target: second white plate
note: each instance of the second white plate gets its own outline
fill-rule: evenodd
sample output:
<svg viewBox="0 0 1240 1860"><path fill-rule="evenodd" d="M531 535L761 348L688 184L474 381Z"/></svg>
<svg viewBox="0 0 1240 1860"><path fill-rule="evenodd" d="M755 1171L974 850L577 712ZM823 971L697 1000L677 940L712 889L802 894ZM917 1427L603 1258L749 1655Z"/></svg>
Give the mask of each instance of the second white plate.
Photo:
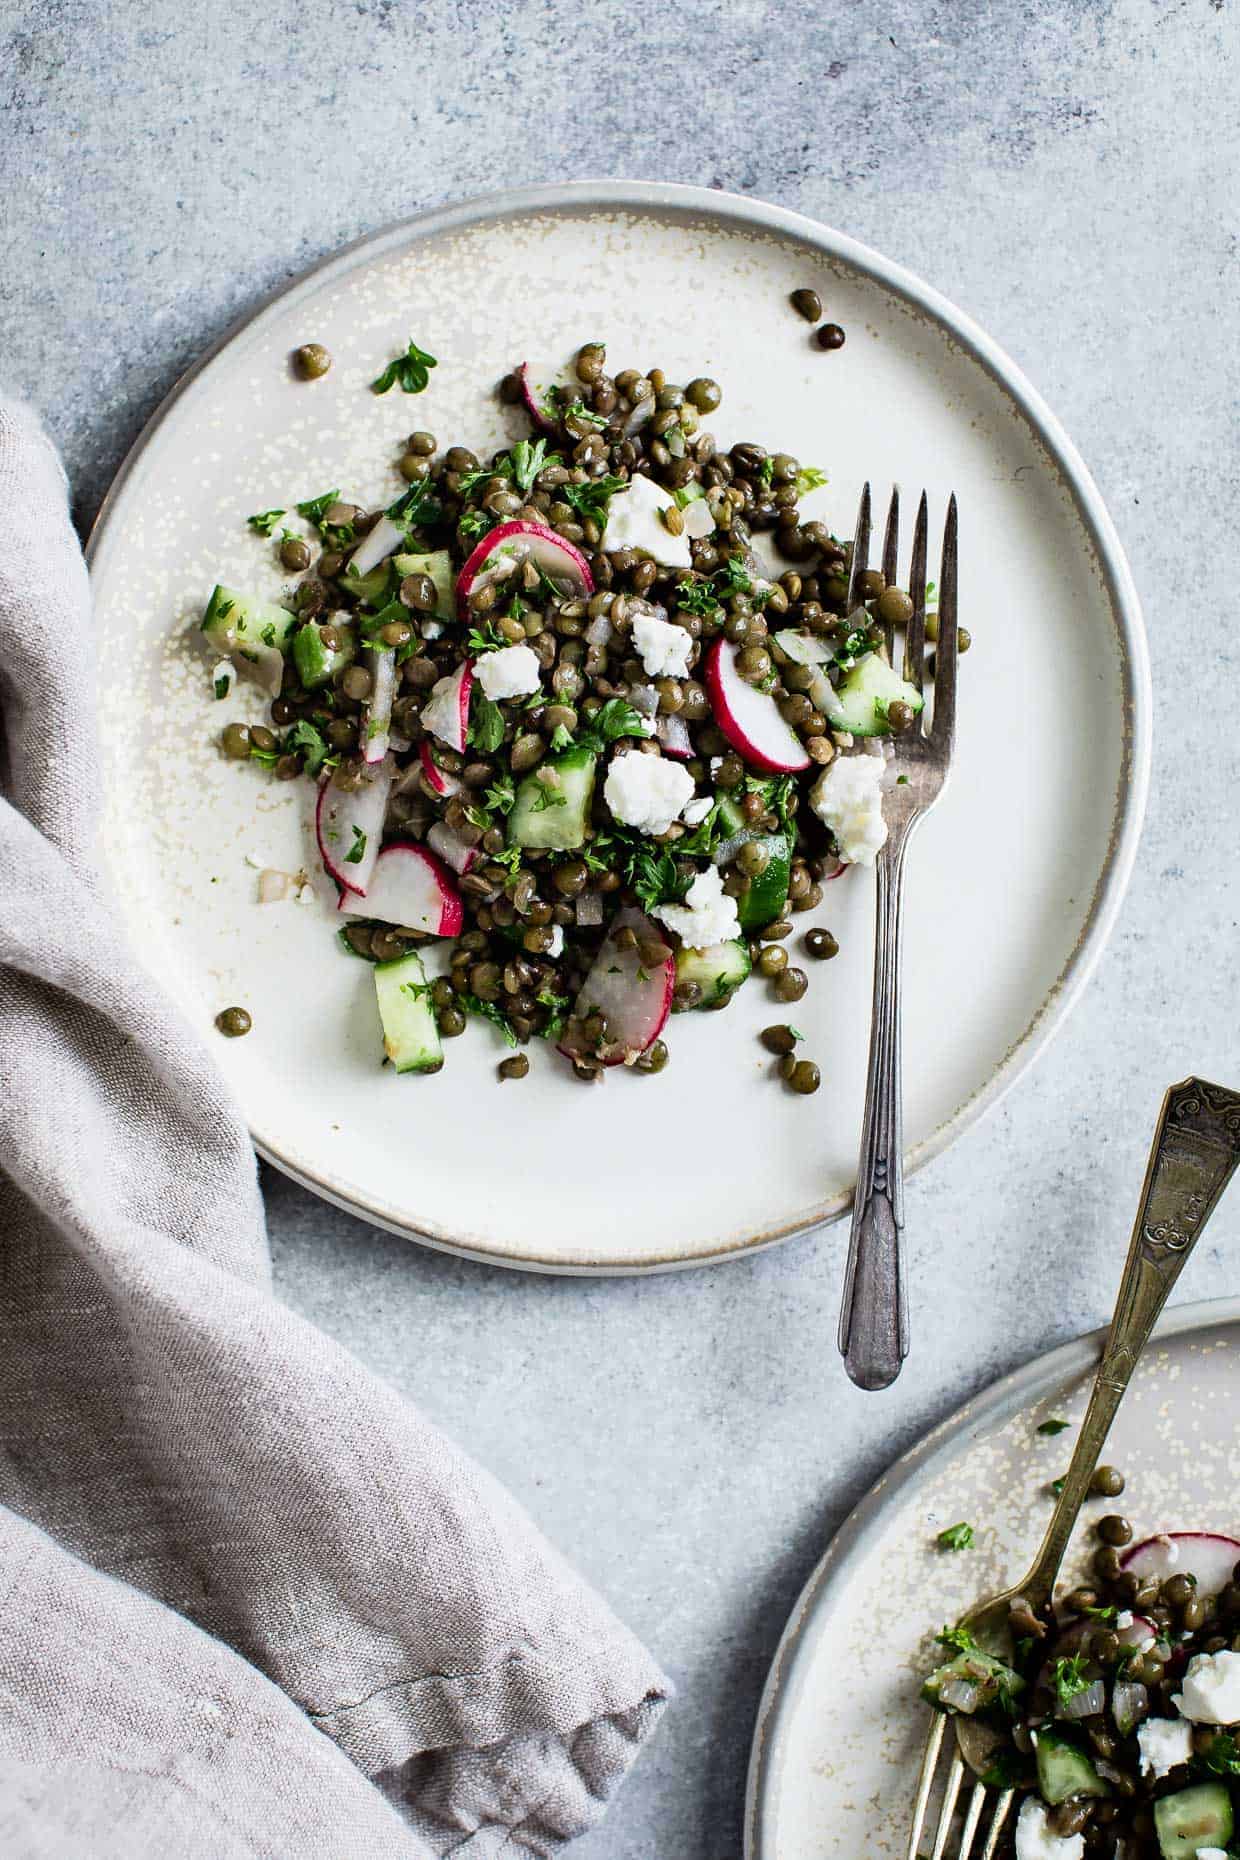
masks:
<svg viewBox="0 0 1240 1860"><path fill-rule="evenodd" d="M724 1258L841 1214L850 1200L861 1115L870 1000L872 877L857 871L829 889L820 914L842 944L794 1014L825 1080L818 1096L798 1100L775 1083L757 1031L788 1013L756 982L724 1014L677 1017L667 1071L585 1089L542 1051L524 1084L495 1087L496 1037L484 1027L451 1044L446 1071L428 1081L384 1074L368 970L337 949L325 882L316 905L257 905L250 855L277 867L314 869L306 784L284 787L222 760L213 743L224 715L245 714L249 693L215 707L193 625L216 579L279 595L274 552L246 533L246 515L337 487L363 500L390 500L402 434L415 425L483 452L518 431L492 390L517 359L565 356L584 340L606 338L613 364L663 365L674 380L708 372L724 385L718 437L763 439L831 472L845 528L858 479L955 489L961 504L961 615L975 642L963 666L958 760L948 793L913 845L908 883L905 1087L909 1164L925 1161L1013 1081L1065 1014L1105 941L1133 858L1146 786L1148 678L1139 612L1119 543L1088 475L1050 415L1001 352L935 293L845 237L778 209L694 189L594 183L504 196L427 216L372 237L311 273L241 328L161 409L112 491L92 543L100 657L107 851L144 958L209 1039L242 1101L260 1152L326 1197L414 1238L507 1264L568 1271L643 1271ZM412 335L440 359L424 395L373 397L366 385ZM849 334L844 350L824 356L787 303L790 290L809 284ZM336 357L331 374L310 386L289 377L288 352L314 338ZM211 1031L214 1013L233 1002L251 1009L254 1032L228 1043Z"/></svg>

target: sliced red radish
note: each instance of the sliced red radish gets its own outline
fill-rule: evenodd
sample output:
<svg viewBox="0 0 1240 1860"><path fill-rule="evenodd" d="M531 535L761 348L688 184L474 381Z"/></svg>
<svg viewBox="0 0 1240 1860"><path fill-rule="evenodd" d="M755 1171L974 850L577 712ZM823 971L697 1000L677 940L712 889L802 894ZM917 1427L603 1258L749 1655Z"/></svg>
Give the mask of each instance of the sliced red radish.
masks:
<svg viewBox="0 0 1240 1860"><path fill-rule="evenodd" d="M457 604L461 618L468 618L470 597L487 585L513 575L528 558L567 595L583 598L594 593L594 584L588 561L581 551L547 526L523 519L515 519L502 523L480 540L460 571L457 582Z"/></svg>
<svg viewBox="0 0 1240 1860"><path fill-rule="evenodd" d="M606 1016L608 1036L600 1048L563 1040L558 1049L570 1058L597 1059L606 1067L632 1063L654 1042L666 1024L671 1010L675 972L674 954L657 925L635 907L620 910L574 1003L574 1018L582 1022L595 1012ZM620 948L616 942L616 932L625 927L631 928L640 940L637 948ZM663 957L656 961L650 960L654 949L663 949Z"/></svg>
<svg viewBox="0 0 1240 1860"><path fill-rule="evenodd" d="M422 770L427 785L439 796L448 798L460 792L462 784L456 776L441 768L434 759L431 746L424 738L419 747L419 757Z"/></svg>
<svg viewBox="0 0 1240 1860"><path fill-rule="evenodd" d="M406 545L405 532L390 518L384 515L362 540L349 558L348 572L360 577L366 575L382 561Z"/></svg>
<svg viewBox="0 0 1240 1860"><path fill-rule="evenodd" d="M380 851L364 899L360 899L346 890L341 893L338 909L345 914L377 919L405 929L443 937L458 936L463 924L463 905L451 873L436 855L413 841L392 841Z"/></svg>
<svg viewBox="0 0 1240 1860"><path fill-rule="evenodd" d="M655 733L667 756L679 759L690 759L693 752L688 727L683 718L677 715L668 714L656 718Z"/></svg>
<svg viewBox="0 0 1240 1860"><path fill-rule="evenodd" d="M1122 1569L1144 1579L1164 1580L1175 1574L1192 1574L1196 1579L1196 1593L1202 1597L1217 1595L1232 1578L1233 1571L1240 1560L1240 1540L1222 1534L1195 1532L1175 1532L1156 1535L1130 1547L1121 1556Z"/></svg>
<svg viewBox="0 0 1240 1860"><path fill-rule="evenodd" d="M1153 1645L1158 1637L1156 1626L1143 1615L1134 1615L1127 1626L1119 1627L1113 1622L1105 1623L1115 1632L1120 1644L1142 1650ZM1068 1655L1076 1650L1087 1631L1098 1624L1095 1620L1087 1617L1072 1622L1058 1637L1054 1644L1054 1656Z"/></svg>
<svg viewBox="0 0 1240 1860"><path fill-rule="evenodd" d="M835 868L825 874L822 882L834 882L853 869L852 864L837 860Z"/></svg>
<svg viewBox="0 0 1240 1860"><path fill-rule="evenodd" d="M395 650L389 647L368 650L372 680L372 689L363 714L362 725L363 758L368 765L382 762L390 747L390 724L397 677Z"/></svg>
<svg viewBox="0 0 1240 1860"><path fill-rule="evenodd" d="M449 747L462 754L466 748L470 699L473 681L473 664L467 660L455 672L440 679L432 687L430 698L420 714L424 729L434 734Z"/></svg>
<svg viewBox="0 0 1240 1860"><path fill-rule="evenodd" d="M769 773L797 772L809 766L810 760L800 740L782 716L773 697L744 681L736 667L737 647L722 636L712 643L707 657L705 680L716 724L734 749L752 766Z"/></svg>
<svg viewBox="0 0 1240 1860"><path fill-rule="evenodd" d="M538 366L523 361L514 372L520 385L523 403L536 426L545 433L554 430L558 422L559 410L552 396L561 397L565 406L580 396L580 387L575 388L568 369Z"/></svg>
<svg viewBox="0 0 1240 1860"><path fill-rule="evenodd" d="M351 892L365 894L379 854L388 801L393 779L393 763L386 761L367 769L356 787L340 788L336 775L320 784L316 808L316 839L325 868L338 885Z"/></svg>
<svg viewBox="0 0 1240 1860"><path fill-rule="evenodd" d="M442 821L436 821L427 832L427 843L458 876L466 873L476 861L478 854L478 847L466 843Z"/></svg>

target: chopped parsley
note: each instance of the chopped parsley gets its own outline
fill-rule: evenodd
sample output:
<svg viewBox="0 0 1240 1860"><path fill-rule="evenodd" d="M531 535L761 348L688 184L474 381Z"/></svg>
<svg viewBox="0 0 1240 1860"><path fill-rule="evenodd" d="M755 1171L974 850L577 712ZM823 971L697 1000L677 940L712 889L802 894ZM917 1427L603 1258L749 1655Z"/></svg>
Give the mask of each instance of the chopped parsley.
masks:
<svg viewBox="0 0 1240 1860"><path fill-rule="evenodd" d="M799 471L796 480L798 499L812 490L828 484L828 474L816 467L805 467Z"/></svg>
<svg viewBox="0 0 1240 1860"><path fill-rule="evenodd" d="M1198 1752L1193 1761L1193 1767L1215 1775L1228 1776L1240 1776L1240 1750L1232 1733L1221 1732L1212 1737L1204 1752Z"/></svg>
<svg viewBox="0 0 1240 1860"><path fill-rule="evenodd" d="M515 788L511 774L505 771L498 774L493 784L484 791L483 802L487 809L505 816L511 809L515 800Z"/></svg>
<svg viewBox="0 0 1240 1860"><path fill-rule="evenodd" d="M392 360L370 386L376 394L385 394L397 383L404 393L417 393L426 389L429 379L429 370L437 366L436 358L421 350L412 338L405 354Z"/></svg>
<svg viewBox="0 0 1240 1860"><path fill-rule="evenodd" d="M1024 1766L1017 1752L1009 1747L1000 1747L996 1752L989 1766L981 1775L980 1780L984 1785L1003 1790L1013 1788L1021 1781L1024 1771Z"/></svg>
<svg viewBox="0 0 1240 1860"><path fill-rule="evenodd" d="M1078 1653L1067 1657L1061 1657L1055 1661L1052 1671L1052 1684L1061 1707L1066 1707L1072 1699L1088 1689L1093 1682L1085 1671L1085 1660L1083 1654Z"/></svg>
<svg viewBox="0 0 1240 1860"><path fill-rule="evenodd" d="M605 528L611 496L627 488L627 480L611 474L606 474L582 484L567 484L559 487L557 495L581 517L595 522Z"/></svg>
<svg viewBox="0 0 1240 1860"><path fill-rule="evenodd" d="M407 982L399 984L399 991L415 1002L431 994L432 982L424 980L420 982Z"/></svg>
<svg viewBox="0 0 1240 1860"><path fill-rule="evenodd" d="M550 748L553 753L560 753L565 751L573 745L573 737L563 723L557 725L550 740Z"/></svg>
<svg viewBox="0 0 1240 1860"><path fill-rule="evenodd" d="M974 1542L974 1530L971 1524L962 1521L939 1532L935 1541L941 1550L956 1552L971 1548Z"/></svg>
<svg viewBox="0 0 1240 1860"><path fill-rule="evenodd" d="M557 1038L562 1030L570 1004L569 996L560 995L550 988L543 988L536 996L537 1003L548 1010L548 1019L539 1032L539 1037L550 1040Z"/></svg>
<svg viewBox="0 0 1240 1860"><path fill-rule="evenodd" d="M466 642L470 654L475 656L485 652L501 648L508 643L490 622L486 622L482 628L472 627L468 630Z"/></svg>
<svg viewBox="0 0 1240 1860"><path fill-rule="evenodd" d="M774 458L768 455L763 461L758 473L758 482L765 487L769 487L773 481L774 463Z"/></svg>
<svg viewBox="0 0 1240 1860"><path fill-rule="evenodd" d="M532 489L536 478L546 465L555 461L548 456L547 441L541 437L535 441L521 440L515 444L509 457L509 475L519 491L527 495Z"/></svg>
<svg viewBox="0 0 1240 1860"><path fill-rule="evenodd" d="M953 1653L964 1653L978 1651L978 1645L971 1631L964 1626L946 1627L935 1637L937 1643Z"/></svg>
<svg viewBox="0 0 1240 1860"><path fill-rule="evenodd" d="M607 417L587 408L581 399L577 398L571 402L564 412L563 419L573 417L582 423L601 429L607 426Z"/></svg>
<svg viewBox="0 0 1240 1860"><path fill-rule="evenodd" d="M1049 1490L1056 1498L1062 1494L1065 1483L1065 1477L1060 1477L1050 1482Z"/></svg>
<svg viewBox="0 0 1240 1860"><path fill-rule="evenodd" d="M693 502L703 500L706 495L704 487L698 481L692 481L686 485L675 489L673 493L676 503L682 510L688 507Z"/></svg>
<svg viewBox="0 0 1240 1860"><path fill-rule="evenodd" d="M339 489L333 489L318 496L296 504L298 514L322 530L326 511L339 500Z"/></svg>
<svg viewBox="0 0 1240 1860"><path fill-rule="evenodd" d="M367 836L364 830L355 824L352 826L353 842L348 852L344 856L344 862L354 864L360 864L365 856L367 845Z"/></svg>
<svg viewBox="0 0 1240 1860"><path fill-rule="evenodd" d="M480 509L467 509L462 515L458 524L458 532L462 539L473 542L480 539L498 525L502 519Z"/></svg>
<svg viewBox="0 0 1240 1860"><path fill-rule="evenodd" d="M568 797L562 790L547 783L540 782L538 785L540 790L533 804L532 812L540 812L566 805Z"/></svg>
<svg viewBox="0 0 1240 1860"><path fill-rule="evenodd" d="M336 758L330 757L329 746L316 726L305 718L297 721L287 735L284 742L284 753L300 753L304 758L306 773L312 778L316 778L330 759L334 767Z"/></svg>
<svg viewBox="0 0 1240 1860"><path fill-rule="evenodd" d="M516 1033L498 1005L494 1002L486 1001L471 993L466 993L459 996L459 1004L469 1013L488 1020L500 1031L508 1045L515 1047L519 1044Z"/></svg>
<svg viewBox="0 0 1240 1860"><path fill-rule="evenodd" d="M1071 1424L1066 1420L1058 1418L1051 1418L1039 1424L1036 1431L1040 1435L1052 1437L1068 1429Z"/></svg>
<svg viewBox="0 0 1240 1860"><path fill-rule="evenodd" d="M402 530L408 540L412 529L431 525L443 519L443 508L435 494L429 478L413 480L407 489L385 510L385 515Z"/></svg>
<svg viewBox="0 0 1240 1860"><path fill-rule="evenodd" d="M217 700L221 700L227 697L232 684L231 673L225 672L216 677L213 682L214 695Z"/></svg>
<svg viewBox="0 0 1240 1860"><path fill-rule="evenodd" d="M619 697L607 700L592 719L578 731L574 740L577 746L599 753L616 740L626 736L644 737L648 734L645 720L639 712L624 699Z"/></svg>
<svg viewBox="0 0 1240 1860"><path fill-rule="evenodd" d="M483 754L491 754L499 748L504 739L505 723L504 717L497 703L486 695L481 689L473 693L467 740Z"/></svg>
<svg viewBox="0 0 1240 1860"><path fill-rule="evenodd" d="M257 533L267 537L271 537L277 524L286 515L286 511L281 508L253 514L247 518L248 527Z"/></svg>
<svg viewBox="0 0 1240 1860"><path fill-rule="evenodd" d="M250 757L264 768L273 768L281 753L278 747L267 749L251 743L250 748Z"/></svg>

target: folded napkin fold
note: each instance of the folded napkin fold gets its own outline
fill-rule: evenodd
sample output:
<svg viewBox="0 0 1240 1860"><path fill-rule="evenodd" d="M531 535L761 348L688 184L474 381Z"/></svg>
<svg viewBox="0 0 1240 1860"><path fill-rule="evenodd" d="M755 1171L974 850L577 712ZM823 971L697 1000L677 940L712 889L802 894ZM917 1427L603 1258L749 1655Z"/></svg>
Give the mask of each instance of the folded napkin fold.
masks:
<svg viewBox="0 0 1240 1860"><path fill-rule="evenodd" d="M661 1713L669 1688L644 1650L547 1545L512 1498L357 1361L273 1299L254 1160L241 1119L195 1034L154 988L124 944L96 860L97 783L88 579L69 518L63 469L35 418L19 405L0 405L0 856L8 879L0 905L0 1508L0 1682L0 1851L17 1856L281 1857L549 1855L597 1819Z"/></svg>

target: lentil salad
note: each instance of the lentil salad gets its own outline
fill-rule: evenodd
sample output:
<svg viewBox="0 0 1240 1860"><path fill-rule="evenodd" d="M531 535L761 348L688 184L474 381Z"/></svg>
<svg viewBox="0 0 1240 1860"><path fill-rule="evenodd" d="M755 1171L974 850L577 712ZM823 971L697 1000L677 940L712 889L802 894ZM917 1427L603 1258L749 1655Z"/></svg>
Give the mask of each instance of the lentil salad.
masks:
<svg viewBox="0 0 1240 1860"><path fill-rule="evenodd" d="M587 342L569 368L542 379L525 363L502 382L501 397L527 410L532 433L488 459L417 430L398 457L406 489L384 509L365 510L332 490L249 519L299 582L280 605L217 586L204 616L217 698L240 672L271 696L270 725L227 724L220 738L224 756L317 783L316 832L325 867L339 888L342 946L373 964L386 1053L399 1070L434 1072L471 1015L491 1020L513 1047L548 1039L587 1081L619 1062L645 1073L663 1069L669 1013L722 1008L755 972L783 1005L806 993L808 973L787 956L795 916L820 906L826 883L882 845L881 759L861 753L866 740L913 728L923 699L886 661L882 628L911 618L910 596L870 569L850 592L850 547L812 513L825 473L750 441L723 449L701 425L723 396L706 376L677 387L660 369L607 372L604 346ZM751 543L765 530L789 566L769 581ZM428 978L420 950L447 941L448 973ZM818 1088L811 1060L781 1071L796 1092ZM836 938L819 927L803 940L813 958L834 956ZM522 1078L529 1066L505 1060L500 1077Z"/></svg>

